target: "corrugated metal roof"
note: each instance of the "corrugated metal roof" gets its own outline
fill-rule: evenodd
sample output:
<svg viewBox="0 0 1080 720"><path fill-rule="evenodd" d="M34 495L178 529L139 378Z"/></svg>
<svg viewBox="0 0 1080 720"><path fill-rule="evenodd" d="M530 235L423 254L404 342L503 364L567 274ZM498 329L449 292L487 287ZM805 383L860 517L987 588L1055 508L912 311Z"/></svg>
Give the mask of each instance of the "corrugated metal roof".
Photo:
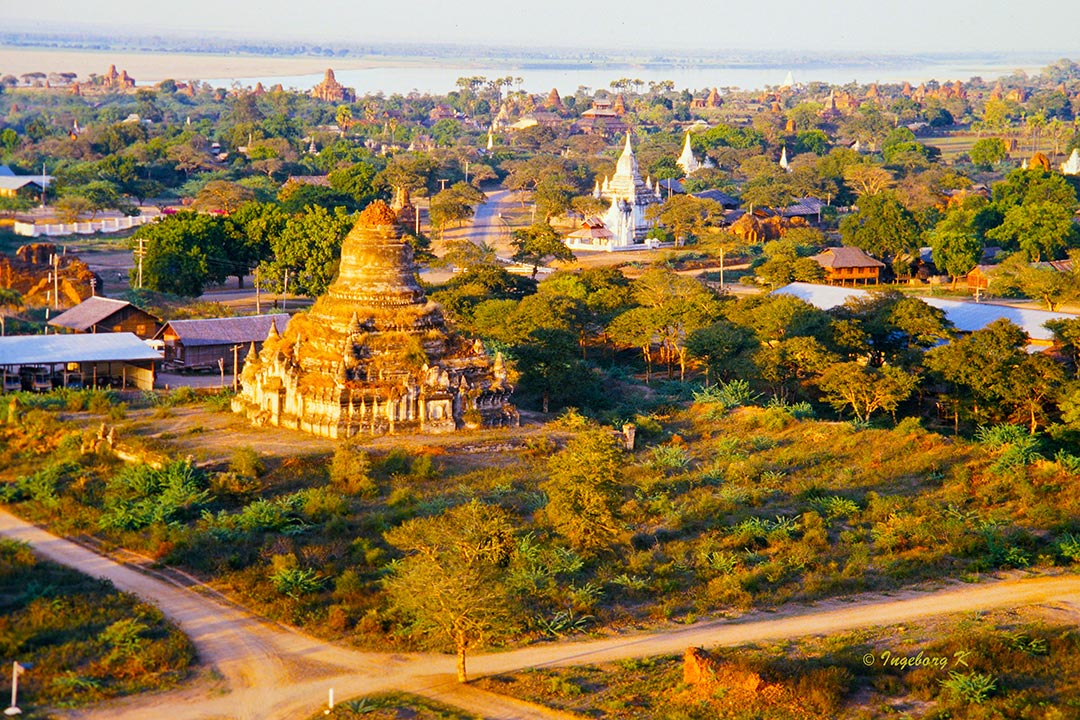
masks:
<svg viewBox="0 0 1080 720"><path fill-rule="evenodd" d="M984 328L998 319L1006 319L1024 330L1031 340L1048 342L1053 340L1053 333L1045 327L1046 321L1060 319L1078 319L1080 315L1015 307L990 303L982 303L927 297L918 297L924 302L943 311L950 322L961 332L971 332ZM827 310L843 304L849 299L868 297L870 292L862 289L803 283L791 283L772 292L797 297L820 309Z"/></svg>
<svg viewBox="0 0 1080 720"><path fill-rule="evenodd" d="M159 338L170 328L184 346L193 346L259 342L265 340L273 321L279 333L286 329L290 316L286 313L224 318L181 320L169 321L158 334Z"/></svg>
<svg viewBox="0 0 1080 720"><path fill-rule="evenodd" d="M132 304L126 301L97 296L86 299L78 305L49 320L47 324L77 330L84 331L101 322L110 316Z"/></svg>
<svg viewBox="0 0 1080 720"><path fill-rule="evenodd" d="M33 365L56 364L71 362L94 362L162 360L161 355L132 333L116 333L90 334L73 335L69 334L0 337L0 365Z"/></svg>

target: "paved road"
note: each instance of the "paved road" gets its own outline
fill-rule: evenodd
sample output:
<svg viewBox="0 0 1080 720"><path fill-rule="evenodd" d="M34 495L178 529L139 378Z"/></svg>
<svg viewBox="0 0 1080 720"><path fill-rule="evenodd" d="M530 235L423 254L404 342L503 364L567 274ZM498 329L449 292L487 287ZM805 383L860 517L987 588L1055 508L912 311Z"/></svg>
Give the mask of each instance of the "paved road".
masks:
<svg viewBox="0 0 1080 720"><path fill-rule="evenodd" d="M41 556L113 582L115 586L156 605L191 637L203 662L220 672L221 682L202 681L173 692L127 699L71 715L89 720L134 720L153 716L179 720L266 720L303 718L322 707L331 686L339 699L388 690L403 690L434 698L493 720L565 718L569 715L455 683L452 657L442 655L359 652L325 642L280 625L262 621L192 578L154 576L107 559L0 510L0 535L28 542ZM891 599L875 596L836 601L769 614L760 613L737 621L708 621L682 627L596 640L542 644L503 653L482 655L469 659L470 673L481 675L515 671L530 667L574 665L682 652L687 646L731 646L908 622L947 613L1048 604L1064 607L1076 617L1080 612L1080 576L1054 576L996 581L975 585L956 585L932 592L909 591Z"/></svg>

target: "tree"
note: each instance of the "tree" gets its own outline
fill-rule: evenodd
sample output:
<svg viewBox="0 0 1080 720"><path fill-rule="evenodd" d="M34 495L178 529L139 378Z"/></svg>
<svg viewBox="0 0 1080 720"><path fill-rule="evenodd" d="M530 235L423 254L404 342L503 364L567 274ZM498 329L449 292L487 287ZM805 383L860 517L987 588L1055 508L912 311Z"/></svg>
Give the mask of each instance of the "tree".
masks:
<svg viewBox="0 0 1080 720"><path fill-rule="evenodd" d="M22 295L13 289L9 288L0 287L0 337L6 336L6 319L8 316L8 311L13 310L17 311L23 307L23 300Z"/></svg>
<svg viewBox="0 0 1080 720"><path fill-rule="evenodd" d="M432 225L441 232L452 222L461 222L471 217L474 213L473 205L485 202L484 195L474 187L464 182L458 182L437 194L432 198L430 206L430 216Z"/></svg>
<svg viewBox="0 0 1080 720"><path fill-rule="evenodd" d="M847 165L843 170L843 178L856 194L861 197L878 194L890 188L894 184L895 180L889 171L879 166L861 163Z"/></svg>
<svg viewBox="0 0 1080 720"><path fill-rule="evenodd" d="M213 282L220 283L227 277L230 265L223 251L226 245L224 224L221 218L192 212L180 212L139 228L132 237L132 248L138 247L138 239L145 241L145 255L142 262L144 286L149 289L189 297L196 297L202 294L206 284Z"/></svg>
<svg viewBox="0 0 1080 720"><path fill-rule="evenodd" d="M584 431L569 441L565 448L552 457L548 463L549 479L540 486L549 498L544 511L545 516L559 534L566 538L575 549L586 555L594 555L613 548L623 529L618 513L622 493L620 485L622 469L626 461L625 454L609 429L596 428Z"/></svg>
<svg viewBox="0 0 1080 720"><path fill-rule="evenodd" d="M241 205L254 199L253 191L237 183L224 180L212 180L199 191L192 203L192 208L204 212L214 212L229 215Z"/></svg>
<svg viewBox="0 0 1080 720"><path fill-rule="evenodd" d="M909 397L917 384L917 379L897 368L890 366L876 368L856 362L845 362L832 365L825 369L815 383L823 393L827 402L839 411L850 406L858 422L868 421L873 413L878 410L894 413L899 404Z"/></svg>
<svg viewBox="0 0 1080 720"><path fill-rule="evenodd" d="M844 218L840 225L841 236L845 244L861 248L867 252L878 256L893 255L913 251L919 244L919 228L912 213L903 206L892 193L883 191L870 195L865 195L860 198L857 212Z"/></svg>
<svg viewBox="0 0 1080 720"><path fill-rule="evenodd" d="M646 210L646 218L653 221L658 221L673 231L676 247L690 235L698 236L708 227L714 225L723 214L723 210L719 203L713 200L697 198L692 195L673 195L660 205L651 205Z"/></svg>
<svg viewBox="0 0 1080 720"><path fill-rule="evenodd" d="M516 249L513 259L517 262L533 265L531 277L535 279L539 268L545 258L550 257L560 260L569 261L574 259L573 253L565 244L557 232L547 222L533 224L526 228L515 230L511 233L511 243Z"/></svg>
<svg viewBox="0 0 1080 720"><path fill-rule="evenodd" d="M284 230L290 218L276 204L270 203L246 202L229 215L226 220L226 253L232 265L229 273L237 275L239 287L243 287L243 276L252 269L271 256L273 244Z"/></svg>
<svg viewBox="0 0 1080 720"><path fill-rule="evenodd" d="M281 232L270 239L272 252L271 259L260 264L261 283L270 290L279 291L284 290L285 274L289 273L288 288L293 292L314 297L324 294L336 272L340 256L342 241L353 225L353 217L340 208L332 212L320 207L309 207L303 214L289 218Z"/></svg>
<svg viewBox="0 0 1080 720"><path fill-rule="evenodd" d="M1069 253L1072 264L1072 270L1059 270L1053 267L1031 266L1022 252L1014 254L1001 263L995 271L995 286L1005 293L1014 290L1029 298L1041 300L1049 311L1056 311L1060 305L1080 298L1080 251L1074 250Z"/></svg>
<svg viewBox="0 0 1080 720"><path fill-rule="evenodd" d="M1006 159L1008 155L1008 149L1006 143L1000 138L983 138L976 141L971 148L970 157L973 164L986 170Z"/></svg>
<svg viewBox="0 0 1080 720"><path fill-rule="evenodd" d="M540 396L542 412L548 414L553 400L558 407L582 399L589 400L582 391L589 389L591 372L578 356L577 338L575 334L564 329L541 327L531 331L522 343L515 345L512 351L516 366L521 375L517 383L517 391L527 394L532 393Z"/></svg>
<svg viewBox="0 0 1080 720"><path fill-rule="evenodd" d="M940 223L929 236L933 260L938 269L952 276L954 290L958 278L970 272L979 261L983 253L983 245L975 232L949 228Z"/></svg>
<svg viewBox="0 0 1080 720"><path fill-rule="evenodd" d="M505 582L505 570L515 552L514 524L506 510L474 500L443 512L440 516L411 519L384 534L386 541L405 554L384 583L390 605L395 612L409 619L411 632L434 636L451 644L457 654L457 679L467 683L466 651L485 645L489 638L512 626L514 618L513 598Z"/></svg>
<svg viewBox="0 0 1080 720"><path fill-rule="evenodd" d="M691 356L704 362L706 373L706 385L711 376L727 381L749 375L753 367L750 357L759 347L759 343L752 330L722 319L706 327L695 330L687 337L686 345Z"/></svg>
<svg viewBox="0 0 1080 720"><path fill-rule="evenodd" d="M989 238L1001 242L1003 247L1018 248L1026 254L1030 261L1039 261L1042 257L1055 258L1065 249L1080 244L1080 232L1073 220L1073 210L1053 202L1041 201L1027 203L1013 207L1007 211L1001 225L987 232Z"/></svg>
<svg viewBox="0 0 1080 720"><path fill-rule="evenodd" d="M838 350L845 352L852 358L861 357L872 367L880 367L887 364L907 368L916 365L921 355L917 350L925 350L951 337L952 327L941 310L931 306L917 298L906 297L897 291L874 292L868 297L850 299L843 305L829 311L837 321L833 328L834 342Z"/></svg>
<svg viewBox="0 0 1080 720"><path fill-rule="evenodd" d="M775 163L763 157L757 157L745 162L740 170L749 177L743 187L741 198L743 204L749 207L777 208L786 206L793 199L793 190L789 174Z"/></svg>
<svg viewBox="0 0 1080 720"><path fill-rule="evenodd" d="M955 416L958 423L961 406L979 424L1013 418L1027 423L1033 433L1047 421L1048 401L1057 395L1064 381L1062 367L1043 354L1031 355L1024 350L1028 340L1023 330L1004 319L1000 319L966 337L930 350L926 356L926 367L951 386L957 409Z"/></svg>
<svg viewBox="0 0 1080 720"><path fill-rule="evenodd" d="M377 171L372 164L362 161L330 172L328 178L332 188L336 191L350 195L358 205L365 205L380 194L375 187L376 183Z"/></svg>
<svg viewBox="0 0 1080 720"><path fill-rule="evenodd" d="M539 213L543 217L545 225L552 217L562 215L571 209L571 200L577 189L574 185L563 180L556 176L547 176L539 181L533 195L533 200Z"/></svg>
<svg viewBox="0 0 1080 720"><path fill-rule="evenodd" d="M669 378L674 364L678 363L681 379L685 379L688 355L685 340L690 333L713 322L718 312L717 296L694 278L682 276L668 269L656 268L648 270L633 282L633 296L639 307L627 311L615 318L608 328L609 334L618 342L641 349L646 363L646 381L651 371L652 345L658 343L661 361L667 364Z"/></svg>

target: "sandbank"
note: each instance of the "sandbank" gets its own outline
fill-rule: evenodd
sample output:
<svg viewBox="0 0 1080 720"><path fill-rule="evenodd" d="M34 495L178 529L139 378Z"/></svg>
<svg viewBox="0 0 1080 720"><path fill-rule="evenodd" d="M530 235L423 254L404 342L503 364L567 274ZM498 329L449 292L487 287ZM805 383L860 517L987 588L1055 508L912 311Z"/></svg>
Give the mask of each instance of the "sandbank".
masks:
<svg viewBox="0 0 1080 720"><path fill-rule="evenodd" d="M30 72L74 72L84 82L91 73L104 74L113 63L118 71L125 70L140 85L152 84L167 78L183 81L228 77L247 78L306 75L324 72L329 67L336 71L384 67L418 67L434 65L435 60L425 57L392 58L388 57L280 57L245 55L232 55L71 50L32 48L16 48L0 45L0 75L12 74L17 77Z"/></svg>

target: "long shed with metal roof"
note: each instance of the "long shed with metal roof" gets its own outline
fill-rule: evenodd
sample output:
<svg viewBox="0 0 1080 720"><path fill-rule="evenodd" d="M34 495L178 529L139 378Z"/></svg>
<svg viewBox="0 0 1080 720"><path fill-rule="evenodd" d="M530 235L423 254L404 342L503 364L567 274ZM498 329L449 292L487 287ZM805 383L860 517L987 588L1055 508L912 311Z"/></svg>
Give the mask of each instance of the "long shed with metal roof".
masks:
<svg viewBox="0 0 1080 720"><path fill-rule="evenodd" d="M107 385L125 389L129 387L153 389L156 363L161 360L161 355L132 333L121 332L90 335L53 334L0 337L0 371L6 376L17 373L23 376L45 376L53 387L81 385Z"/></svg>

